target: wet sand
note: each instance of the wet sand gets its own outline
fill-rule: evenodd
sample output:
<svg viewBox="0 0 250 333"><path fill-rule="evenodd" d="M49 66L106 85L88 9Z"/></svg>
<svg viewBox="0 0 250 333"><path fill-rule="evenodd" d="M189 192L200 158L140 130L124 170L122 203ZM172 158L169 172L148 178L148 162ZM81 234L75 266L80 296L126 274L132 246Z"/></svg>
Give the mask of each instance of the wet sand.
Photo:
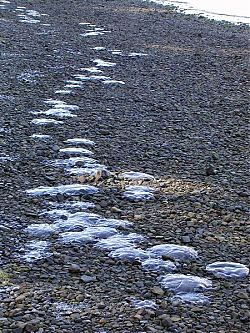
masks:
<svg viewBox="0 0 250 333"><path fill-rule="evenodd" d="M0 302L0 333L33 332L120 332L125 333L162 332L215 332L246 333L249 329L249 277L230 279L215 276L205 269L207 265L216 262L234 262L248 265L248 242L249 228L247 212L249 197L247 158L248 154L248 113L249 107L247 91L248 51L248 27L209 21L203 18L179 15L167 8L138 1L35 1L31 4L22 2L0 3L1 44L0 181ZM135 234L146 237L143 241L136 240L143 251L157 245L170 244L192 247L198 254L183 263L170 258L177 267L176 273L196 276L211 281L212 287L204 288L204 297L208 297L209 304L181 303L171 298L176 294L158 280L162 273L143 270L140 260L124 260L94 244L90 234L87 243L62 242L62 232L69 232L66 213L58 226L58 216L53 220L46 212L54 208L62 209L73 200L78 202L71 214L79 212L79 202L87 201L96 205L87 211L105 218L132 222L108 229L109 233ZM94 159L102 171L92 174L93 164L90 159L86 176L72 175L61 161L73 155ZM143 185L155 190L145 198L150 200L129 200L123 193L128 185ZM141 172L154 176L141 181L125 179L120 174L131 171ZM29 233L26 228L35 224L47 224L42 237ZM44 186L54 195L31 195L28 191ZM74 138L84 138L95 144L71 143L65 141ZM72 186L65 189L59 186L73 184L80 191L72 196ZM54 123L41 125L41 119L55 119ZM63 101L57 109L50 99ZM34 241L39 259L33 260ZM72 168L87 166L81 160ZM145 251L135 255L143 258ZM69 147L85 149L72 151ZM83 231L79 225L74 231Z"/></svg>

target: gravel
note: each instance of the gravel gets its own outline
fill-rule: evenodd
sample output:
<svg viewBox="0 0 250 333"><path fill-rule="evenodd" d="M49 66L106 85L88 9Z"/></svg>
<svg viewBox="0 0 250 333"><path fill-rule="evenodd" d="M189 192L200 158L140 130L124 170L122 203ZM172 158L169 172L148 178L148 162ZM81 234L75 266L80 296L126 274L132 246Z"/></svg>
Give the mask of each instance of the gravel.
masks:
<svg viewBox="0 0 250 333"><path fill-rule="evenodd" d="M38 332L43 333L111 333L178 332L193 333L247 333L249 329L249 276L228 278L205 270L213 263L221 263L235 267L241 264L249 267L248 238L250 229L247 223L249 194L247 160L248 154L248 123L249 97L247 92L248 48L249 27L242 25L235 25L177 13L168 8L141 1L97 0L48 1L36 0L29 2L15 0L1 3L0 14L1 80L0 144L0 333ZM62 224L68 216L57 217L52 223L44 212L51 210L51 201L55 207L75 207L73 213L77 213L85 200L90 203L91 212L109 220L120 236L135 235L124 244L133 249L133 260L109 256L109 252L94 244L66 243L60 241L60 231L46 232L44 239L27 232L27 226ZM176 268L173 275L211 280L212 288L205 288L202 293L176 294L160 285L159 276L166 273L160 269L143 269L137 255L147 253L150 248L163 244L173 244L190 247L199 254L192 261L182 262L166 256L160 259ZM108 168L89 175L71 175L53 163L60 158L59 153L74 138L83 138L96 145L91 145L97 163ZM124 196L125 189L138 188L150 189L146 194L151 200L127 200ZM75 117L64 117L62 121L55 120L45 113L50 107L74 112ZM33 125L36 111L54 123ZM67 154L62 165L78 167L83 163L80 157L65 162ZM41 195L28 195L27 190L39 190ZM120 177L132 173L136 175L144 174L148 177Z"/></svg>

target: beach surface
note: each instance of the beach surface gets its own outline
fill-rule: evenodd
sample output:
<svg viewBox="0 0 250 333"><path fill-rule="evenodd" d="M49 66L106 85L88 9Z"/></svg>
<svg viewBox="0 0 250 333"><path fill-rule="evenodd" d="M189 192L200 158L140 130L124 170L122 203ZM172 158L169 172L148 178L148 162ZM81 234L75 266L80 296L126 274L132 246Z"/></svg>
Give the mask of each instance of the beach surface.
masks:
<svg viewBox="0 0 250 333"><path fill-rule="evenodd" d="M249 231L249 172L248 167L249 145L248 45L249 30L248 26L208 20L197 16L183 15L165 7L143 1L98 0L34 1L0 1L1 90L0 137L0 333L38 332L43 333L169 333L249 333ZM144 263L153 245L178 244L184 252L175 256L165 253L160 259L171 266L145 270ZM243 264L234 276L215 276L207 266L216 262ZM168 288L163 281L169 273L202 278L182 288ZM124 241L127 250L121 254L101 245L103 240L115 235L120 237L118 243ZM84 223L98 223L98 230L88 229L89 234L75 234L86 230ZM130 188L126 196L127 186L144 186L143 195ZM132 171L146 174L124 174ZM122 236L131 237L127 243ZM141 249L136 255L134 248Z"/></svg>

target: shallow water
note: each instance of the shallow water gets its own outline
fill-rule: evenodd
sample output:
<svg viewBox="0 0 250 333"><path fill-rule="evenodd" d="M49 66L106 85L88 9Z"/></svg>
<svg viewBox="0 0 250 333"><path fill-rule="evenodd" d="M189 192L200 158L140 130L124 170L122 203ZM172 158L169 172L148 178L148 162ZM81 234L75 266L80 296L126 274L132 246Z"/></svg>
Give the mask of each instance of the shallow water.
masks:
<svg viewBox="0 0 250 333"><path fill-rule="evenodd" d="M195 14L204 16L211 19L219 20L223 20L235 23L243 23L250 24L250 4L248 0L201 0L203 1L197 0L175 1L159 0L143 0L145 1L156 2L154 3L165 5L172 5L176 6L181 10L188 14Z"/></svg>

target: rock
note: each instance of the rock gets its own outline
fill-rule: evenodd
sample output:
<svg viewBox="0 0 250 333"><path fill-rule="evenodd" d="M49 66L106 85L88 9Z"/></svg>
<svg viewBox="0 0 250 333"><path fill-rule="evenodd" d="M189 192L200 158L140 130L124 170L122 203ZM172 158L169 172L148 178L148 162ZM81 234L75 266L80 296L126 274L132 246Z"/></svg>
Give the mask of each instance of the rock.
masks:
<svg viewBox="0 0 250 333"><path fill-rule="evenodd" d="M182 236L182 241L185 243L190 243L191 241L190 236L186 235L184 236Z"/></svg>
<svg viewBox="0 0 250 333"><path fill-rule="evenodd" d="M173 322L169 316L165 314L164 314L160 316L159 317L159 318L161 321L162 326L166 328L168 328L172 326L173 324Z"/></svg>
<svg viewBox="0 0 250 333"><path fill-rule="evenodd" d="M153 293L160 296L163 296L165 292L164 291L163 289L157 286L156 286L152 288L151 291Z"/></svg>
<svg viewBox="0 0 250 333"><path fill-rule="evenodd" d="M81 272L81 269L79 265L77 264L71 264L68 269L69 271L69 272L73 273L77 273Z"/></svg>
<svg viewBox="0 0 250 333"><path fill-rule="evenodd" d="M94 277L87 275L82 275L80 278L81 281L85 283L89 283L94 282L96 281L96 277Z"/></svg>

